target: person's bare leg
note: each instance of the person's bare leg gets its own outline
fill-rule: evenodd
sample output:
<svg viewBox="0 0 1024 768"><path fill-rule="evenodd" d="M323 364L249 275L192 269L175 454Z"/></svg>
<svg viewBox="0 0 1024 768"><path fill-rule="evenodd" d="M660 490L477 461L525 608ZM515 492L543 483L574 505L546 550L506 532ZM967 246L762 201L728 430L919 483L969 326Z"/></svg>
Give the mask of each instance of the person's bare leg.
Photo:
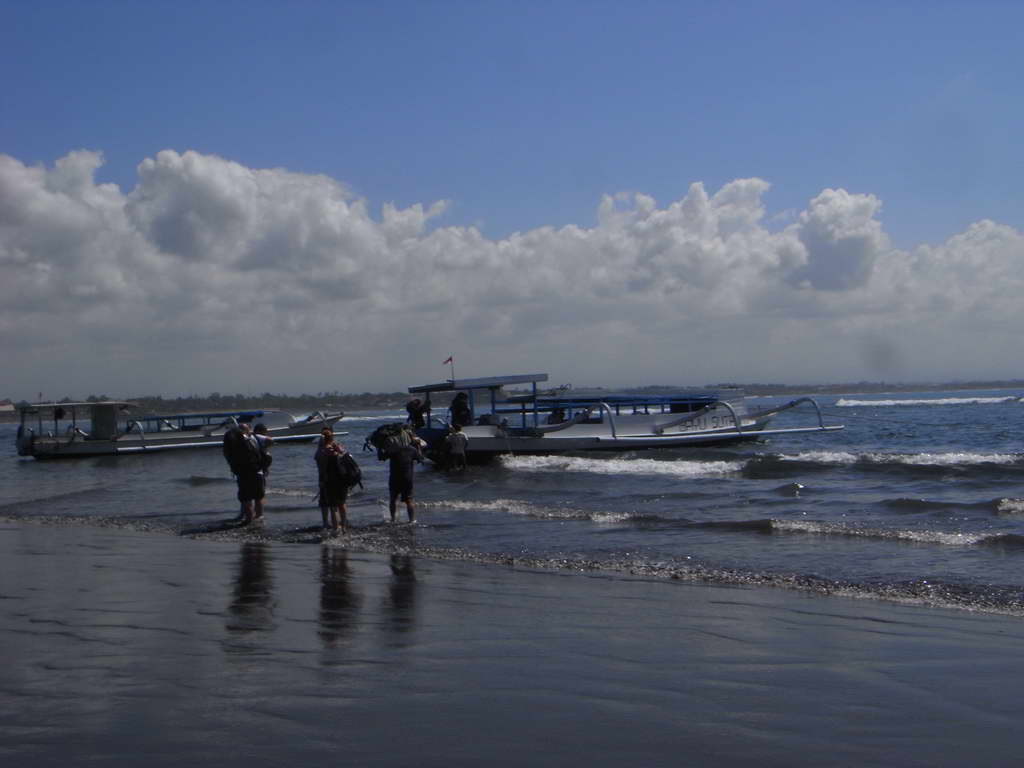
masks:
<svg viewBox="0 0 1024 768"><path fill-rule="evenodd" d="M329 508L325 505L321 505L320 509L322 516L322 527L325 529L329 527Z"/></svg>
<svg viewBox="0 0 1024 768"><path fill-rule="evenodd" d="M264 503L262 499L253 501L254 507L254 519L261 520L263 516L264 508Z"/></svg>
<svg viewBox="0 0 1024 768"><path fill-rule="evenodd" d="M389 507L391 524L396 522L396 516L397 494L392 494L390 498Z"/></svg>
<svg viewBox="0 0 1024 768"><path fill-rule="evenodd" d="M253 520L253 502L250 500L242 503L242 508L243 524L250 524Z"/></svg>
<svg viewBox="0 0 1024 768"><path fill-rule="evenodd" d="M412 523L415 521L415 513L413 501L410 497L406 503L408 518L409 522Z"/></svg>
<svg viewBox="0 0 1024 768"><path fill-rule="evenodd" d="M343 533L347 531L347 507L344 503L339 506L340 529Z"/></svg>

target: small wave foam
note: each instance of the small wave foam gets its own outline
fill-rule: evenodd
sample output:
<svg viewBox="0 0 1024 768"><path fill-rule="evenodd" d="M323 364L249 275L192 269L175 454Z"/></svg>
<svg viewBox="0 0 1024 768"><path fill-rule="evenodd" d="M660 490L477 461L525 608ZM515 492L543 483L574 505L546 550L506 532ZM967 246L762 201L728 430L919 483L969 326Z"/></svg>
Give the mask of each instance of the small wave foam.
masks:
<svg viewBox="0 0 1024 768"><path fill-rule="evenodd" d="M1001 498L994 501L995 510L997 514L1007 515L1020 514L1024 513L1024 499L1014 498Z"/></svg>
<svg viewBox="0 0 1024 768"><path fill-rule="evenodd" d="M608 475L657 475L684 478L721 477L738 473L743 469L744 463L736 461L663 461L652 459L608 459L558 456L503 456L501 461L505 468L537 472L575 472Z"/></svg>
<svg viewBox="0 0 1024 768"><path fill-rule="evenodd" d="M1021 457L1016 454L961 452L905 454L893 454L870 452L855 455L854 462L861 464L901 464L917 466L951 466L993 464L1007 465L1019 462ZM797 460L811 460L834 461L838 463L846 463L852 454L831 454L824 452L820 454L799 454Z"/></svg>
<svg viewBox="0 0 1024 768"><path fill-rule="evenodd" d="M645 513L626 511L619 512L587 510L569 506L539 505L516 499L496 499L487 501L445 500L418 502L419 506L427 508L473 511L478 512L495 512L541 519L578 520L588 520L600 523L640 522L652 522L662 520L659 517Z"/></svg>
<svg viewBox="0 0 1024 768"><path fill-rule="evenodd" d="M782 532L845 536L942 545L949 546L971 546L981 543L990 538L990 534L955 532L948 532L929 530L881 529L826 522L773 520L773 529Z"/></svg>
<svg viewBox="0 0 1024 768"><path fill-rule="evenodd" d="M800 454L774 454L755 457L743 468L745 473L752 474L780 471L827 469L837 467L850 467L887 469L904 467L923 468L941 468L997 466L1006 467L1022 464L1022 457L1018 454L982 454L970 452L953 452L942 454L894 454L872 453L855 454L845 451L808 451Z"/></svg>
<svg viewBox="0 0 1024 768"><path fill-rule="evenodd" d="M268 487L266 490L266 496L280 496L294 498L304 498L311 499L316 496L316 490L308 489L284 488Z"/></svg>
<svg viewBox="0 0 1024 768"><path fill-rule="evenodd" d="M1003 397L938 398L910 399L862 400L841 398L835 403L835 407L888 407L934 405L942 406L955 405L984 404L1018 403L1024 399L1018 396L1006 396Z"/></svg>

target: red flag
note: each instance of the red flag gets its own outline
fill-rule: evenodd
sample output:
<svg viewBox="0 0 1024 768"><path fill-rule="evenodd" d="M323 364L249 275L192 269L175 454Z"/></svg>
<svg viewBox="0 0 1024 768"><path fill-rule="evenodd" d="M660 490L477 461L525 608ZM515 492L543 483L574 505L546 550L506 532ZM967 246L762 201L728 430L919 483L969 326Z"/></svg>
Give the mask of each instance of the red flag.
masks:
<svg viewBox="0 0 1024 768"><path fill-rule="evenodd" d="M453 356L449 356L442 364L448 364L452 362L453 362Z"/></svg>

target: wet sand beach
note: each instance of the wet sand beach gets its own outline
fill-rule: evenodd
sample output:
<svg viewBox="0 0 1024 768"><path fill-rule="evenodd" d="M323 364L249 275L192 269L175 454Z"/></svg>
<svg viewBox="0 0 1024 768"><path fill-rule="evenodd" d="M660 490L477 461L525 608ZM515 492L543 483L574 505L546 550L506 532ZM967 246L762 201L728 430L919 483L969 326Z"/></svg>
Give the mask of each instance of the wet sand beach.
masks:
<svg viewBox="0 0 1024 768"><path fill-rule="evenodd" d="M9 521L0 524L0 638L6 661L0 672L0 760L6 765L279 765L341 760L350 765L532 765L992 766L1016 764L1017 681L1024 656L1024 624L1016 618L766 589L643 580L619 574L557 572L346 551L343 540L321 544L215 540L136 531Z"/></svg>

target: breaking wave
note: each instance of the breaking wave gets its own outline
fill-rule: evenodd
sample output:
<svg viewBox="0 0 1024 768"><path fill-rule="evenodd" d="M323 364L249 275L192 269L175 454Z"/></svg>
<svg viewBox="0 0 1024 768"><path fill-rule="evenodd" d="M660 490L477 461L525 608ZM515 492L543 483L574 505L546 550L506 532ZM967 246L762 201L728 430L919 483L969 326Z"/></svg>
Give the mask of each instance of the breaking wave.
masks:
<svg viewBox="0 0 1024 768"><path fill-rule="evenodd" d="M573 472L623 476L628 475L658 475L685 478L720 477L739 473L744 467L744 461L666 461L651 459L609 459L557 456L501 456L500 461L507 469L537 472Z"/></svg>
<svg viewBox="0 0 1024 768"><path fill-rule="evenodd" d="M928 473L938 471L994 468L999 469L1024 467L1024 458L1021 454L1003 453L957 452L935 453L900 453L825 451L810 451L796 454L765 454L754 457L748 461L743 470L744 476L755 477L789 476L796 472L824 471L845 467L871 471L915 471Z"/></svg>
<svg viewBox="0 0 1024 768"><path fill-rule="evenodd" d="M780 461L808 462L834 465L853 464L901 464L917 466L949 466L995 464L1007 465L1019 463L1022 457L1018 454L962 452L928 453L892 453L868 452L862 453L819 451L811 451L792 455L778 454L774 457Z"/></svg>
<svg viewBox="0 0 1024 768"><path fill-rule="evenodd" d="M1024 499L1014 498L1002 498L994 501L995 509L997 514L1007 515L1024 513Z"/></svg>
<svg viewBox="0 0 1024 768"><path fill-rule="evenodd" d="M943 406L956 405L1016 403L1024 401L1021 396L1004 396L1002 397L935 398L909 399L864 400L840 398L834 405L838 407L882 407L905 406L939 405Z"/></svg>
<svg viewBox="0 0 1024 768"><path fill-rule="evenodd" d="M780 532L853 537L949 546L972 546L1000 537L985 533L951 532L927 530L887 529L852 525L844 523L836 523L802 520L798 521L772 520L772 530Z"/></svg>

